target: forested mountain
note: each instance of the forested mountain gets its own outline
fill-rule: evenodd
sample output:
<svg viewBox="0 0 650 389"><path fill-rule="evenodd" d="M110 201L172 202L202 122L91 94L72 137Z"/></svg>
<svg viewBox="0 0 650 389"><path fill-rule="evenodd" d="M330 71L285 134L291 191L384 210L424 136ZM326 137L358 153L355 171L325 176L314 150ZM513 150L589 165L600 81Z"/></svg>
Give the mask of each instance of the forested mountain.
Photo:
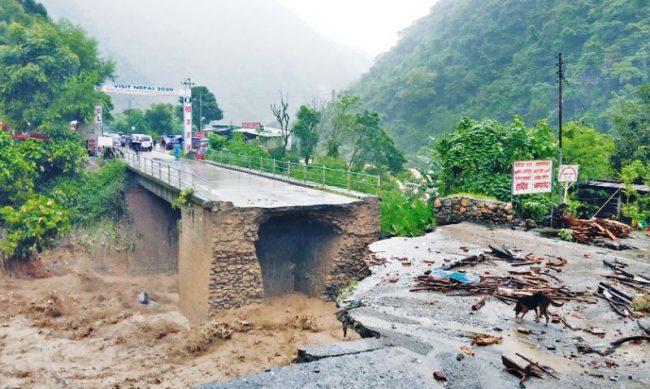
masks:
<svg viewBox="0 0 650 389"><path fill-rule="evenodd" d="M100 49L104 55L115 60L118 80L123 82L146 83L176 86L187 77L213 91L227 120L240 121L267 120L273 118L268 106L279 99L279 91L288 92L292 110L315 98L330 99L332 89L344 88L371 66L371 58L359 50L346 48L328 41L316 33L296 15L273 0L137 0L41 0L54 20L64 17L81 26L98 40ZM133 105L142 108L162 100L139 97L132 100ZM129 102L114 96L117 108L124 108ZM175 103L175 98L166 102Z"/></svg>
<svg viewBox="0 0 650 389"><path fill-rule="evenodd" d="M427 137L449 131L462 115L508 120L520 113L528 123L548 117L553 124L557 115L557 53L562 51L565 67L565 116L567 120L578 119L603 131L609 131L612 102L619 96L631 96L636 85L648 82L650 75L650 0L440 0L427 15L402 32L401 40L392 50L378 58L377 62L355 87L369 108L380 112L383 120L400 145L412 154L429 141Z"/></svg>

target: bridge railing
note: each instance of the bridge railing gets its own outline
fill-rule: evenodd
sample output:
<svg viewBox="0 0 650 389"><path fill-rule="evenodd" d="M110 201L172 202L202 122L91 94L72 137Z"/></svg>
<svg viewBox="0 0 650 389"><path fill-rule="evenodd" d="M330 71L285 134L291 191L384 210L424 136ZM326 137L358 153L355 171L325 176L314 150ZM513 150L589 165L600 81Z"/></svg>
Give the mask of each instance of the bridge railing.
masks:
<svg viewBox="0 0 650 389"><path fill-rule="evenodd" d="M133 152L129 150L125 150L123 154L123 158L126 163L134 169L152 177L170 186L180 190L188 188L192 188L194 196L203 200L211 200L211 192L207 181L194 173L180 169L162 161L151 158L145 158L142 154Z"/></svg>
<svg viewBox="0 0 650 389"><path fill-rule="evenodd" d="M206 159L225 165L237 166L252 170L259 171L272 176L283 176L306 183L310 183L317 187L333 187L371 194L379 194L381 183L380 175L373 175L355 172L349 170L329 168L324 166L309 165L288 161L279 160L221 151L214 151L208 150L205 155Z"/></svg>

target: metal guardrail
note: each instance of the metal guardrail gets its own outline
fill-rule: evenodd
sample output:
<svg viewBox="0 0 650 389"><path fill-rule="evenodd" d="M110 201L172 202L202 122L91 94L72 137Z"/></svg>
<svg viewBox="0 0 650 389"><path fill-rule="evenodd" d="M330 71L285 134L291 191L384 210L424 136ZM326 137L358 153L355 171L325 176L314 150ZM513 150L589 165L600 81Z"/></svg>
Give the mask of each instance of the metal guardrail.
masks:
<svg viewBox="0 0 650 389"><path fill-rule="evenodd" d="M201 177L193 173L175 167L162 161L143 157L142 154L127 150L123 150L123 160L132 168L147 175L157 179L170 186L182 190L191 187L194 196L203 200L211 200L212 194L208 182Z"/></svg>
<svg viewBox="0 0 650 389"><path fill-rule="evenodd" d="M274 177L282 176L314 185L322 188L333 187L371 194L379 194L381 185L381 175L371 175L348 170L328 168L324 166L308 165L289 161L285 161L219 151L209 151L205 155L206 159L222 164L240 167L265 173Z"/></svg>

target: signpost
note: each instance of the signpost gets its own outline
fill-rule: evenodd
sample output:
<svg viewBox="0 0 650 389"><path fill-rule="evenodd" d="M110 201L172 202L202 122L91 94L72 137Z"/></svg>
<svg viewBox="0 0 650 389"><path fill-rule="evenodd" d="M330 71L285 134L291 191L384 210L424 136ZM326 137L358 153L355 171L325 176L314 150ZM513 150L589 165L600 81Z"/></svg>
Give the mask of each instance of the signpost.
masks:
<svg viewBox="0 0 650 389"><path fill-rule="evenodd" d="M553 160L533 160L531 161L515 161L513 164L513 179L512 194L517 195L543 193L550 193L552 190L552 172Z"/></svg>
<svg viewBox="0 0 650 389"><path fill-rule="evenodd" d="M185 153L191 151L192 141L191 143L192 133L192 112L191 87L193 84L188 77L182 84L186 87L181 89L172 87L136 84L112 83L99 85L98 89L106 93L134 95L163 96L180 96L183 100L183 126L184 148ZM100 106L99 117L99 124L101 127L101 108ZM96 107L96 125L97 123L97 109Z"/></svg>
<svg viewBox="0 0 650 389"><path fill-rule="evenodd" d="M183 96L183 103L184 137L184 152L187 153L191 151L192 141L192 134L191 136L192 128L192 104L190 95Z"/></svg>
<svg viewBox="0 0 650 389"><path fill-rule="evenodd" d="M562 183L564 190L563 202L565 203L567 202L568 190L578 179L578 173L579 165L560 165L559 170L558 177L558 181Z"/></svg>

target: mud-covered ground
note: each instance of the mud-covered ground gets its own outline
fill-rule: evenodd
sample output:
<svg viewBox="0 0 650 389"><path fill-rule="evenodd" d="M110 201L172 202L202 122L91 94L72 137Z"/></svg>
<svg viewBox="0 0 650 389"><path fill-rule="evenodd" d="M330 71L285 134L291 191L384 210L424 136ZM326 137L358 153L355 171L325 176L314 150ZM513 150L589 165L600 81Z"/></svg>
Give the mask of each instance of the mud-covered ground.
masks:
<svg viewBox="0 0 650 389"><path fill-rule="evenodd" d="M571 330L561 323L536 322L530 312L523 321L516 321L513 307L491 296L482 309L473 312L471 307L479 298L428 291L410 292L416 283L416 276L452 261L489 250L488 245L506 245L519 251L522 256L531 253L546 260L562 256L569 262L558 272L550 271L571 290L593 292L611 271L602 265L602 259L628 263L627 272L650 276L650 239L641 235L624 241L638 248L621 252L545 238L536 233L462 223L440 227L434 232L418 238L395 238L376 242L369 247L378 257L387 259L385 265L371 267L372 275L360 282L349 298L363 302L364 306L349 310L352 319L379 333L383 348L350 353L245 377L225 383L201 386L206 389L355 387L360 388L496 388L650 388L650 343L625 343L609 356L579 353L578 345L583 343L601 352L613 341L623 337L642 334L635 320L619 318L606 302L595 297L586 297L584 301L566 301L562 307L549 307L550 312L560 314L572 327L587 329L600 328L606 330L603 338L582 330ZM558 378L529 378L524 382L504 370L500 356L508 355L525 367L526 363L516 353L554 369ZM527 268L513 267L502 260L454 269L481 275L506 276L510 270L523 271ZM477 333L503 337L499 344L484 346L471 345L472 336ZM433 372L442 372L448 381L437 382ZM650 327L647 317L641 320L644 327ZM527 329L529 334L519 333L519 328ZM634 292L621 285L628 293Z"/></svg>
<svg viewBox="0 0 650 389"><path fill-rule="evenodd" d="M417 363L428 366L430 371L443 371L448 378L448 387L464 388L473 387L494 388L518 386L519 379L505 372L501 360L501 354L513 356L516 352L555 369L559 374L560 380L532 378L525 382L526 387L609 387L646 388L650 386L650 344L627 343L606 357L595 354L581 354L576 345L583 343L602 351L611 342L622 337L642 334L635 320L619 318L605 301L591 296L593 304L582 301L566 301L562 307L549 307L549 311L561 315L574 328L603 328L606 332L604 338L579 330L571 330L561 323L534 322L534 314L529 313L523 321L516 321L513 306L489 297L485 306L476 312L470 308L479 297L454 296L432 291L411 292L415 282L414 278L428 270L470 255L489 251L488 244L499 245L503 244L520 251L522 256L531 253L546 260L561 256L569 261L560 272L550 272L572 290L595 292L600 281L610 282L602 276L614 274L602 264L602 259L613 261L617 259L629 265L626 270L632 273L650 275L650 239L641 236L625 241L638 249L618 251L545 238L535 233L463 223L441 227L424 237L410 239L396 238L374 243L371 247L376 256L387 258L386 266L374 267L372 276L361 282L352 297L366 302L367 306L351 311L354 318L382 334L385 343L407 348L422 356ZM527 269L512 267L503 260L454 269L480 275L506 276L510 270L523 271ZM473 332L504 337L500 344L480 347L470 345ZM475 354L471 356L461 352L461 346L470 347ZM399 257L408 257L413 265L405 267ZM520 327L528 329L530 334L518 333ZM616 285L631 294L637 293L621 285ZM649 323L646 317L643 321L648 328Z"/></svg>
<svg viewBox="0 0 650 389"><path fill-rule="evenodd" d="M335 308L332 304L298 295L293 295L232 311L201 328L189 329L186 320L177 310L177 274L161 274L132 277L125 274L120 260L96 262L77 243L69 242L28 266L22 266L0 277L0 388L182 388L212 381L222 381L292 363L299 345L329 343L342 339L341 328L334 315ZM139 304L137 297L140 291L147 291L152 301L149 305Z"/></svg>

